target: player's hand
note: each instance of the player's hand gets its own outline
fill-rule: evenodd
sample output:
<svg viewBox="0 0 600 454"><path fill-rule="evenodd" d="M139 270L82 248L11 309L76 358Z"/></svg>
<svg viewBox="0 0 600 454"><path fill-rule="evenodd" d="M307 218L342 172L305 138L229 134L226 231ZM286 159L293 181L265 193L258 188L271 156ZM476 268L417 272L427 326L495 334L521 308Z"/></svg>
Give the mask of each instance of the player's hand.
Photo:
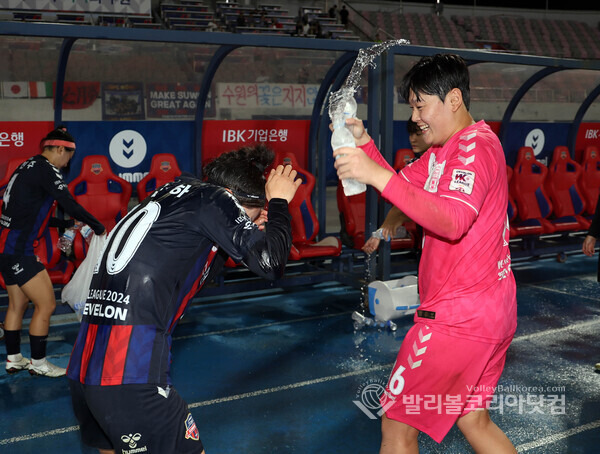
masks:
<svg viewBox="0 0 600 454"><path fill-rule="evenodd" d="M266 183L265 188L267 200L274 198L281 198L287 200L288 204L292 200L298 188L302 182L301 178L296 178L297 174L297 171L293 169L291 165L279 165L276 169L272 169Z"/></svg>
<svg viewBox="0 0 600 454"><path fill-rule="evenodd" d="M582 248L582 252L586 255L590 257L594 255L595 248L596 238L590 235L587 235L584 240Z"/></svg>
<svg viewBox="0 0 600 454"><path fill-rule="evenodd" d="M346 127L350 130L354 137L356 146L361 146L366 144L372 139L366 131L363 121L357 118L347 118L345 121ZM330 124L329 127L332 132L333 130L333 124Z"/></svg>
<svg viewBox="0 0 600 454"><path fill-rule="evenodd" d="M334 150L333 155L335 159L334 165L339 179L354 179L360 182L371 185L381 192L385 187L394 173L380 166L365 154L363 150L359 148L347 147L342 147Z"/></svg>
<svg viewBox="0 0 600 454"><path fill-rule="evenodd" d="M262 209L259 216L254 222L258 227L259 230L264 230L266 226L266 222L268 221L268 214L267 210Z"/></svg>
<svg viewBox="0 0 600 454"><path fill-rule="evenodd" d="M379 246L380 242L380 239L374 237L370 237L365 243L362 248L363 251L369 255L376 251Z"/></svg>

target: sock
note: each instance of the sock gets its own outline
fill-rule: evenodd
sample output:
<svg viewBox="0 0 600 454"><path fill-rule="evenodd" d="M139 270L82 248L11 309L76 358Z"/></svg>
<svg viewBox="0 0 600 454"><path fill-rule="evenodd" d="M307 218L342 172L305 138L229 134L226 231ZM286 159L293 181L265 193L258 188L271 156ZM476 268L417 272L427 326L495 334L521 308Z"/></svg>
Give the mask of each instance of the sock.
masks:
<svg viewBox="0 0 600 454"><path fill-rule="evenodd" d="M21 338L20 334L20 330L5 330L5 341L6 345L7 355L15 355L20 353L20 342Z"/></svg>
<svg viewBox="0 0 600 454"><path fill-rule="evenodd" d="M36 336L29 334L31 349L31 355L32 359L36 359L38 360L46 358L46 348L47 336Z"/></svg>
<svg viewBox="0 0 600 454"><path fill-rule="evenodd" d="M33 359L31 360L31 364L34 366L40 366L45 363L46 359L45 356L44 358L38 359Z"/></svg>

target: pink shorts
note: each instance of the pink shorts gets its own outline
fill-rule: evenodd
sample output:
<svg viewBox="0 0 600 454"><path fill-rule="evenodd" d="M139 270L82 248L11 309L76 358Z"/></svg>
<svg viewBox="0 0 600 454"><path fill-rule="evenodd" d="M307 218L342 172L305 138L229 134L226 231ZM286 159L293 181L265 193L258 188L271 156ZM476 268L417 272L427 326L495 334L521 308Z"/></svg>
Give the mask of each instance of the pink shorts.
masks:
<svg viewBox="0 0 600 454"><path fill-rule="evenodd" d="M477 409L486 408L495 392L495 388L504 368L506 353L513 336L498 344L491 344L451 336L435 331L425 323L416 323L408 332L401 346L385 392L382 396L382 405L388 418L407 424L431 436L436 442L440 443L459 417Z"/></svg>

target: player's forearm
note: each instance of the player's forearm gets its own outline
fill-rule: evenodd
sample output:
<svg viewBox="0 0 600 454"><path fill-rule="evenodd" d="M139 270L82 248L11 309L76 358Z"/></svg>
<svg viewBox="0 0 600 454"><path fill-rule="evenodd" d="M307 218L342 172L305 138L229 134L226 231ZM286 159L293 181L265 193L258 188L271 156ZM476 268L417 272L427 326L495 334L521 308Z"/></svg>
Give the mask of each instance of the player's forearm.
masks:
<svg viewBox="0 0 600 454"><path fill-rule="evenodd" d="M460 202L455 201L449 198L444 198L416 187L407 182L401 175L391 178L381 194L407 216L415 222L436 235L452 241L461 238L469 229L476 217L475 211Z"/></svg>
<svg viewBox="0 0 600 454"><path fill-rule="evenodd" d="M286 201L282 199L272 199L269 203L268 216L268 222L264 234L263 239L254 244L244 261L246 265L249 269L265 279L274 280L282 277L284 273L292 242L291 231L291 217L288 210Z"/></svg>

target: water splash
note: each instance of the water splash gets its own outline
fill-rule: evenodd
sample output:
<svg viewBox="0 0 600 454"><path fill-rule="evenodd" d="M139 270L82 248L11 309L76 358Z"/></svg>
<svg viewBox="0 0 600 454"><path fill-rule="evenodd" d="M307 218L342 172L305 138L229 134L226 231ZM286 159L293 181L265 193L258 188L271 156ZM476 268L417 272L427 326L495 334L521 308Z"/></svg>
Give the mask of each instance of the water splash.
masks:
<svg viewBox="0 0 600 454"><path fill-rule="evenodd" d="M376 57L390 48L397 45L409 45L410 41L403 39L382 42L367 48L360 49L357 57L346 79L340 89L330 94L329 109L328 111L330 119L335 123L337 118L343 118L345 105L348 100L353 97L359 86L359 84L364 68L368 65L375 67L374 61ZM370 255L365 255L365 268L364 283L361 289L360 307L352 315L355 331L360 329L364 326L374 326L380 328L388 328L392 331L396 331L396 326L394 322L379 323L368 316L368 286L371 280L370 271Z"/></svg>
<svg viewBox="0 0 600 454"><path fill-rule="evenodd" d="M352 67L348 76L339 90L331 93L328 112L331 119L340 117L343 113L345 102L351 97L353 97L358 87L364 68L368 65L375 67L374 61L376 57L390 48L397 45L409 45L410 41L403 39L399 39L382 42L367 48L360 49L357 57Z"/></svg>

